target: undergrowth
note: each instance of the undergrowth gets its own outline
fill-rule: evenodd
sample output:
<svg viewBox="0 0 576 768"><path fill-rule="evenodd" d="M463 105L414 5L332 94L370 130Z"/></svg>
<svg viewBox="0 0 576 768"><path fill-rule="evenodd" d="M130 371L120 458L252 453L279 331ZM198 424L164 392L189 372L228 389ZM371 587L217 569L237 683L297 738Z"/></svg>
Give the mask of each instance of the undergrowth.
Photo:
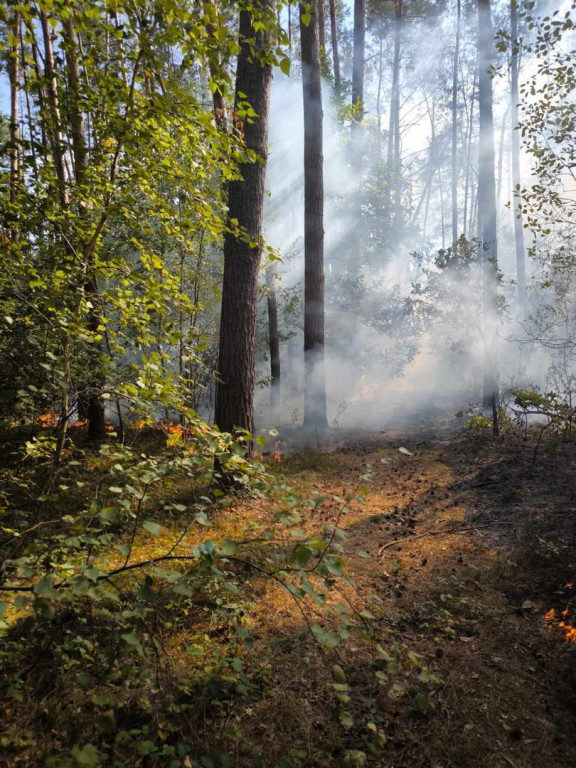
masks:
<svg viewBox="0 0 576 768"><path fill-rule="evenodd" d="M344 569L342 515L366 498L372 471L367 466L353 491L329 499L339 510L334 522L311 534L304 523L327 499L315 493L308 498L292 490L262 463L246 459L246 437L236 441L203 424L193 428L169 427L129 447L110 442L96 449L70 441L59 465L54 463L55 440L46 430L17 446L2 469L0 595L2 644L0 652L3 728L0 743L6 765L35 764L50 766L150 765L185 766L273 765L260 755L254 734L243 730L235 713L274 696L278 670L314 655L322 660L325 689L334 697L334 721L344 734L331 745L318 745L318 761L329 752L331 764L360 765L381 754L387 737L377 691L383 686L393 699L413 679L416 706L427 706L418 686L435 682L419 656L404 646L383 647L376 630L379 620L377 599L360 599ZM345 670L334 662L338 647L353 640L374 658L370 684L376 693L368 699L354 695ZM288 596L293 616L284 629L261 638L253 611L261 600L278 601ZM317 758L295 745L274 765L311 766ZM221 475L233 480L233 491L222 490Z"/></svg>

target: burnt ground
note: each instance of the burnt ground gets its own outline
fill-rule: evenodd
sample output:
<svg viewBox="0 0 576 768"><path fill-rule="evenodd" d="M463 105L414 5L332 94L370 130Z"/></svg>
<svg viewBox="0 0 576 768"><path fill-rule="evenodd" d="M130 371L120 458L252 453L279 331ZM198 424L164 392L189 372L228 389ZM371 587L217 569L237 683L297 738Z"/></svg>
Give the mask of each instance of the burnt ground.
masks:
<svg viewBox="0 0 576 768"><path fill-rule="evenodd" d="M512 431L499 438L467 434L455 416L443 414L417 428L391 430L367 435L332 435L332 449L325 451L309 449L287 455L282 466L287 476L301 488L313 488L329 498L353 488L367 463L374 473L365 505L354 505L345 515L347 567L355 582L356 595L368 601L375 616L370 629L385 646L396 645L420 655L428 675L439 679L423 686L406 664L380 685L374 683L374 670L386 668L358 646L345 645L330 654L347 672L354 726L337 730L328 684L320 672L297 675L298 686L288 679L279 684L283 701L267 701L256 715L262 734L262 749L273 766L280 744L284 755L287 738L300 745L301 765L341 765L342 755L365 749L369 739L362 735L362 723L375 723L386 735L386 745L367 764L395 767L458 768L493 766L517 768L547 768L576 765L576 645L567 637L576 612L573 601L576 578L576 446L573 442L541 444L536 456L534 437ZM309 531L337 518L338 503L327 501L308 518ZM289 617L289 606L270 615L262 610L260 630L274 632ZM281 710L282 733L278 733L278 705ZM316 690L325 686L320 703Z"/></svg>
<svg viewBox="0 0 576 768"><path fill-rule="evenodd" d="M500 437L468 433L452 409L440 408L435 414L413 413L408 423L390 420L385 431L338 431L304 436L312 448L293 447L304 440L296 429L281 434L273 470L302 498L326 497L316 508L304 507L300 527L305 538L336 522L347 534L343 541L345 573L354 583L336 587L328 601L349 605L359 627L335 647L319 649L306 632L311 622L333 632L336 626L324 608L311 606L306 620L296 601L269 578L245 572L244 624L254 639L254 649L238 651L251 678L248 692L220 701L222 689L201 707L200 718L172 723L170 736L187 742L196 761L185 758L177 765L279 768L329 768L333 766L380 766L400 768L569 768L576 765L576 633L569 628L576 623L576 441L542 443L536 453L534 435L512 430ZM101 744L104 737L90 731L94 715L85 693L68 677L55 696L42 694L42 701L6 702L2 729L11 745L25 734L17 759L0 753L0 765L72 765L62 742L70 719L84 722L83 740ZM159 624L155 630L172 664L210 680L210 664L191 663L187 651L192 638L200 638L215 654L226 653L235 636L210 622L208 609L200 603L174 623ZM237 537L244 526L250 533L270 524L270 498L238 500L213 516L210 538ZM129 698L134 710L129 728L139 728L141 719L168 733L164 691L139 692L136 684ZM117 758L89 765L176 765L123 752ZM143 560L171 546L167 538L150 536L137 543ZM341 498L367 484L364 504L355 497L344 510ZM371 481L360 479L370 464ZM183 552L195 539L182 540ZM335 679L334 663L343 668Z"/></svg>

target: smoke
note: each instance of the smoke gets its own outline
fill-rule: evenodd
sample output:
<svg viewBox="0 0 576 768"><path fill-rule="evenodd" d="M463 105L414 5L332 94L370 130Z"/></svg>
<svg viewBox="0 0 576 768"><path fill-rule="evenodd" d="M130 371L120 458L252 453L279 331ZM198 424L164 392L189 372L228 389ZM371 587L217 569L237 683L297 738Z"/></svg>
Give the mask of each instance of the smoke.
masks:
<svg viewBox="0 0 576 768"><path fill-rule="evenodd" d="M477 234L477 214L471 192L465 192L465 180L477 176L477 105L473 106L475 70L475 16L464 20L459 77L459 231L465 231L469 244L462 263L447 265L454 253L438 258L438 251L451 245L450 214L450 86L454 18L447 13L437 23L412 21L402 49L402 218L397 222L390 211L390 191L394 180L387 156L387 103L391 86L389 52L367 68L366 125L351 136L350 124L345 121L328 84L323 93L324 137L326 314L325 374L329 425L339 429L390 429L434 413L449 416L482 400L483 342L481 252L471 241ZM264 382L255 395L258 428L302 423L304 407L303 307L303 127L301 83L278 74L273 84L267 184L270 193L265 216L265 237L283 261L271 265L279 278L282 374L280 406L271 411L264 334L260 340L259 378ZM542 271L535 261L527 266L533 287L526 316L520 318L516 298L514 245L510 151L509 83L506 55L498 57L494 85L498 232L501 307L497 318L499 381L501 390L532 385L549 388L559 359L559 350L539 339L543 328L557 341L562 314L550 315L550 308L558 298L553 287L541 290ZM530 158L521 156L523 184L531 183ZM531 78L535 67L528 59L522 63L522 78ZM566 381L570 378L572 362L564 360ZM495 29L507 25L505 16L495 21ZM574 314L572 301L564 315Z"/></svg>

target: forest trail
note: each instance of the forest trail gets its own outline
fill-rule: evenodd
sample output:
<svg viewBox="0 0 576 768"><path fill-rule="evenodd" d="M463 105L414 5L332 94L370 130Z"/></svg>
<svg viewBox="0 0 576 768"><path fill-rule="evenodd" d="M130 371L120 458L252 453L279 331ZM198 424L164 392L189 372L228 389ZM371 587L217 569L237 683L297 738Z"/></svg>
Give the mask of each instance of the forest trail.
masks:
<svg viewBox="0 0 576 768"><path fill-rule="evenodd" d="M564 624L570 624L573 602L576 475L574 445L566 444L533 462L534 444L512 436L501 441L464 435L456 420L445 418L416 430L350 438L332 451L305 450L286 456L281 469L301 492L313 488L328 499L306 521L306 534L336 520L340 504L329 498L343 495L356 485L365 465L372 464L374 475L365 504L354 504L339 523L348 532L344 544L348 572L356 584L356 594L368 600L377 616L371 628L383 645L400 644L422 656L428 672L442 681L421 691L401 672L379 688L373 680L375 661L357 647L341 646L335 653L347 673L355 724L378 717L388 740L374 766L438 768L509 766L516 768L548 768L576 765L576 674L573 664L575 645L565 639L566 630L556 626L564 610ZM294 675L278 686L282 715L269 699L252 711L264 737L263 752L271 757L292 738L309 756L301 765L332 765L339 751L356 746L334 731L334 758L310 759L329 747L317 743L320 728L329 741L333 716L329 691L319 707L318 687L323 679L322 670ZM266 602L259 612L260 631L278 632L283 623L291 624L289 604L272 612ZM392 681L399 687L388 694Z"/></svg>

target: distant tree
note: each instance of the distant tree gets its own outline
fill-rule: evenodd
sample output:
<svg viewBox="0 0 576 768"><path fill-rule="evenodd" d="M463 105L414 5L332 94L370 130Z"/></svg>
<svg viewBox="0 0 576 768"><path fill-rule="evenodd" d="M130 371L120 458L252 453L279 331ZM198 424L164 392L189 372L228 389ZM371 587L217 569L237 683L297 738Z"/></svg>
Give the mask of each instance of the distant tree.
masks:
<svg viewBox="0 0 576 768"><path fill-rule="evenodd" d="M494 434L498 433L498 406L497 402L498 386L497 335L496 331L498 307L497 216L496 210L495 169L492 78L491 72L494 44L490 0L478 0L478 45L479 67L479 116L480 120L478 202L484 268L483 272L484 330L484 374L483 397L484 406L492 409Z"/></svg>
<svg viewBox="0 0 576 768"><path fill-rule="evenodd" d="M526 308L526 261L522 205L520 193L521 186L520 167L520 141L519 114L519 69L520 65L519 56L518 23L518 0L510 0L511 42L510 75L510 109L512 156L512 186L516 259L517 301L519 313L523 314Z"/></svg>
<svg viewBox="0 0 576 768"><path fill-rule="evenodd" d="M319 51L317 8L314 2L310 5L300 3L300 22L304 119L304 246L305 256L304 345L305 367L305 399L304 426L322 427L327 425L326 404L324 317L324 235L323 128L321 78L321 67Z"/></svg>

